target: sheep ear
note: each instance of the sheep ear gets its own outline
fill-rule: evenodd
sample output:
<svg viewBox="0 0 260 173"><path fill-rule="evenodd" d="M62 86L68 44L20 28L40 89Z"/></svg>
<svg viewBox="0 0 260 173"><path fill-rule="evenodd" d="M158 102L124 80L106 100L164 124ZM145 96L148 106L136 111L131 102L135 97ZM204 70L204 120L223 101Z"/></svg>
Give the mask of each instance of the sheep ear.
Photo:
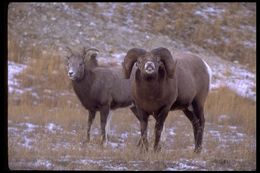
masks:
<svg viewBox="0 0 260 173"><path fill-rule="evenodd" d="M178 61L174 60L169 50L165 48L161 47L159 48L153 49L151 52L156 56L160 57L160 58L164 65L168 76L169 78L173 78L174 76L174 74L177 62Z"/></svg>
<svg viewBox="0 0 260 173"><path fill-rule="evenodd" d="M131 74L132 68L134 64L140 56L142 56L146 54L146 51L143 49L137 48L133 48L129 50L126 55L124 59L124 62L122 63L124 74L126 79L129 79Z"/></svg>

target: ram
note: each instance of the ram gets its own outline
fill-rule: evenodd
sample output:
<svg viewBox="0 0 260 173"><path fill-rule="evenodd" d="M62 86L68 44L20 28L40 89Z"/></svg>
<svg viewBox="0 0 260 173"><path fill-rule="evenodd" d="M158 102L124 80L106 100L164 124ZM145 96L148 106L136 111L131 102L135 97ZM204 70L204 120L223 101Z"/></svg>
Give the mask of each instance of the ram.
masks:
<svg viewBox="0 0 260 173"><path fill-rule="evenodd" d="M89 112L87 129L87 137L85 142L90 141L90 131L92 123L95 117L97 111L100 111L101 135L101 145L107 140L107 133L109 130L110 124L109 126L110 121L109 120L107 124L107 119L110 120L110 110L113 110L118 108L130 106L132 104L131 87L130 89L131 84L129 79L125 79L121 67L99 67L97 61L96 57L99 50L92 48L88 49L84 48L82 52L76 52L67 47L68 56L67 57L67 63L68 77L71 79L73 88L77 96L82 104ZM131 109L136 110L132 106Z"/></svg>
<svg viewBox="0 0 260 173"><path fill-rule="evenodd" d="M168 49L160 47L152 50L150 52L140 48L134 48L129 50L126 55L122 64L126 79L129 78L134 64L136 63L137 69L135 73L135 78L132 82L132 94L136 108L134 109L137 114L141 127L141 136L140 141L142 149L144 146L146 150L148 150L147 129L149 115L153 115L156 121L155 128L155 133L154 150L157 151L162 147L159 144L162 130L164 126L164 123L169 111L181 109L191 122L193 127L195 146L194 152L199 153L202 148L202 143L205 119L204 118L204 104L209 91L211 74L209 66L201 59L195 55L187 53L176 53L173 57Z"/></svg>

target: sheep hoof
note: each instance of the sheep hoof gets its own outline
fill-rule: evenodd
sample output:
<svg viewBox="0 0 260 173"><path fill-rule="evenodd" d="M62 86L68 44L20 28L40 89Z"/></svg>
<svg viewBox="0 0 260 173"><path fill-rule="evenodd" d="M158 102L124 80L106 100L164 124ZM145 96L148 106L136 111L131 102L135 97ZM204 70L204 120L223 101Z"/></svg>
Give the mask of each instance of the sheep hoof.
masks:
<svg viewBox="0 0 260 173"><path fill-rule="evenodd" d="M100 145L102 147L106 147L108 144L108 139L103 136L101 136Z"/></svg>
<svg viewBox="0 0 260 173"><path fill-rule="evenodd" d="M148 150L148 145L147 141L144 140L144 142L141 138L138 143L138 147L140 147L141 153L149 151Z"/></svg>
<svg viewBox="0 0 260 173"><path fill-rule="evenodd" d="M198 148L197 146L194 150L194 153L200 154L202 149L202 147L200 146Z"/></svg>
<svg viewBox="0 0 260 173"><path fill-rule="evenodd" d="M104 141L105 141L103 136L101 136L100 141L100 145L103 145Z"/></svg>
<svg viewBox="0 0 260 173"><path fill-rule="evenodd" d="M140 147L141 143L141 138L137 141L139 142L135 145L138 147Z"/></svg>
<svg viewBox="0 0 260 173"><path fill-rule="evenodd" d="M140 153L144 153L148 152L148 147L143 146L141 147L140 148Z"/></svg>
<svg viewBox="0 0 260 173"><path fill-rule="evenodd" d="M84 145L90 142L90 139L87 139L83 140L82 144Z"/></svg>
<svg viewBox="0 0 260 173"><path fill-rule="evenodd" d="M161 146L160 144L156 146L154 146L154 152L160 152L162 147Z"/></svg>

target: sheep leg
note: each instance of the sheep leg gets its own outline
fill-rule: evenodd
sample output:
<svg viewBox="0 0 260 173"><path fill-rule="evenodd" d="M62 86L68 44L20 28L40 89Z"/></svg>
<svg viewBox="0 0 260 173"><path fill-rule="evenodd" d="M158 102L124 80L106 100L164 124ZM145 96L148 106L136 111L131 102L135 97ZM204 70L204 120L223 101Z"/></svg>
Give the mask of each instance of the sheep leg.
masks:
<svg viewBox="0 0 260 173"><path fill-rule="evenodd" d="M85 142L89 142L90 140L90 132L92 124L96 114L96 111L89 111L88 121L87 128L87 138Z"/></svg>
<svg viewBox="0 0 260 173"><path fill-rule="evenodd" d="M138 146L142 147L141 148L142 151L144 147L145 151L148 151L148 147L147 132L147 128L149 115L145 112L140 109L137 109L138 115L140 119L141 136L141 138L139 139Z"/></svg>
<svg viewBox="0 0 260 173"><path fill-rule="evenodd" d="M133 107L130 107L130 109L134 115L135 115L139 122L141 122L141 118L138 116L137 109L135 106L131 106ZM138 141L137 146L138 148L141 144L141 137Z"/></svg>
<svg viewBox="0 0 260 173"><path fill-rule="evenodd" d="M139 116L138 117L137 108L135 106L131 106L133 107L130 107L130 109L132 112L136 117L140 122L141 120Z"/></svg>
<svg viewBox="0 0 260 173"><path fill-rule="evenodd" d="M197 137L197 133L199 126L199 121L197 117L195 115L193 111L186 109L182 111L184 112L184 113L190 121L193 127L194 138L195 146L196 149L197 145L197 140L198 142Z"/></svg>
<svg viewBox="0 0 260 173"><path fill-rule="evenodd" d="M162 131L164 127L164 123L169 111L169 110L166 106L165 108L161 110L159 114L155 115L154 116L155 120L156 118L155 128L155 132L154 130L155 135L154 150L155 152L156 150L156 152L161 150L161 146L159 144Z"/></svg>
<svg viewBox="0 0 260 173"><path fill-rule="evenodd" d="M148 151L148 143L147 136L147 132L148 118L147 118L145 119L144 119L140 122L141 126L141 137L138 143L139 143L139 147L140 145L143 150L144 147L145 151Z"/></svg>
<svg viewBox="0 0 260 173"><path fill-rule="evenodd" d="M191 122L193 127L194 137L195 143L195 147L194 152L199 153L200 153L201 149L202 140L203 136L204 124L204 115L202 110L195 102L193 105L193 110L191 110L187 108L184 110L183 111L184 113Z"/></svg>
<svg viewBox="0 0 260 173"><path fill-rule="evenodd" d="M166 136L165 127L165 123L164 123L161 135L161 141L164 142L166 141Z"/></svg>
<svg viewBox="0 0 260 173"><path fill-rule="evenodd" d="M104 107L102 110L101 108L100 115L101 131L101 145L102 145L106 142L107 142L106 128L108 116L109 114L109 107L107 106L108 107Z"/></svg>
<svg viewBox="0 0 260 173"><path fill-rule="evenodd" d="M130 106L130 109L136 117L141 124L141 119L138 114L136 106L132 106L131 108ZM142 142L142 138L140 136L140 140L139 138L138 142L136 146L139 147L140 146Z"/></svg>
<svg viewBox="0 0 260 173"><path fill-rule="evenodd" d="M105 128L106 144L107 142L109 138L108 139L108 134L110 134L110 125L112 117L112 114L110 110L107 118L107 122Z"/></svg>
<svg viewBox="0 0 260 173"><path fill-rule="evenodd" d="M197 140L195 146L195 151L196 153L200 153L202 148L202 144L204 128L205 120L204 116L204 112L203 105L199 104L201 103L197 101L195 101L193 105L194 109L195 116L198 118L199 122L200 123L197 123L199 126L197 130Z"/></svg>

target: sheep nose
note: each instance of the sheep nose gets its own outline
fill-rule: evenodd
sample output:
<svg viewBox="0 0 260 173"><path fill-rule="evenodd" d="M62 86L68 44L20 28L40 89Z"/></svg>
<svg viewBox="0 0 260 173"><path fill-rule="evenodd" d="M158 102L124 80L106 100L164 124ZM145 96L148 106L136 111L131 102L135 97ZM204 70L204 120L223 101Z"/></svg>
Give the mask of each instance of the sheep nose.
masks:
<svg viewBox="0 0 260 173"><path fill-rule="evenodd" d="M73 71L69 71L68 73L70 77L71 76L73 75Z"/></svg>
<svg viewBox="0 0 260 173"><path fill-rule="evenodd" d="M155 64L153 62L149 61L145 63L145 67L144 67L146 72L149 73L153 73L155 69Z"/></svg>

